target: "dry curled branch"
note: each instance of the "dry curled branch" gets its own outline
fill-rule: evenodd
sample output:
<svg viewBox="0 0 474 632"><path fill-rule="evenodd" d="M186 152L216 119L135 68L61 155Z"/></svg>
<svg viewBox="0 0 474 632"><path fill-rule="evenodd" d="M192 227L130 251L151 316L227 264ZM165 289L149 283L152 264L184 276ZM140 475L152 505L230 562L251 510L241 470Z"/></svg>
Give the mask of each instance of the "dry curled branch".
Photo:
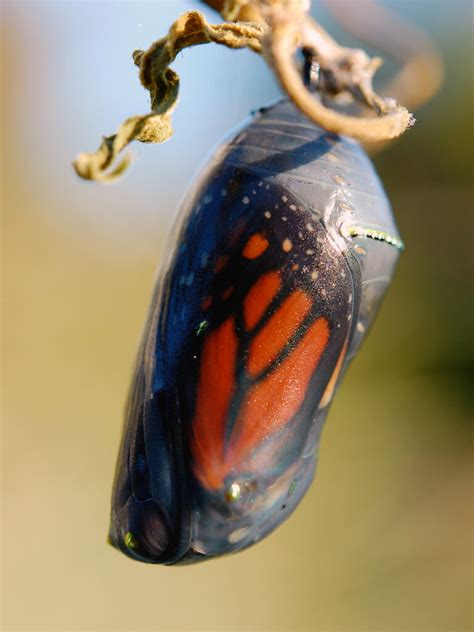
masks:
<svg viewBox="0 0 474 632"><path fill-rule="evenodd" d="M372 86L373 75L381 63L380 59L371 59L361 50L342 47L308 16L309 2L305 0L226 0L222 10L223 16L228 20L251 15L255 22L227 22L216 25L209 24L201 13L192 11L181 16L171 27L166 37L157 41L146 51L134 51L133 58L139 68L142 85L151 93L151 113L129 118L120 127L116 135L104 138L97 152L80 154L74 163L77 174L86 179L109 181L121 175L131 160L127 156L116 166L111 168L119 153L133 140L154 143L165 142L172 134L171 115L177 101L179 89L179 76L169 67L181 50L191 46L212 42L232 48L248 48L263 55L274 71L285 91L295 103L311 120L332 132L350 135L360 140L373 141L397 137L414 122L410 113L391 99L384 99L375 93ZM378 116L366 117L349 116L328 107L306 88L294 59L297 48L304 48L318 64L320 69L318 91L323 95L349 98L370 108Z"/></svg>
<svg viewBox="0 0 474 632"><path fill-rule="evenodd" d="M162 143L172 135L171 116L177 101L179 89L179 77L169 66L174 60L179 52L188 47L213 42L232 48L242 48L247 47L257 52L261 52L260 36L265 27L258 24L239 24L225 23L214 26L209 24L201 13L193 11L182 15L170 28L167 36L153 43L147 51L134 51L133 58L140 71L140 79L143 86L149 90L151 99L151 112L147 114L131 117L122 124L116 134L105 138L96 152L79 154L73 164L78 175L85 179L105 181L114 180L122 174L130 162L130 157L126 155L113 170L107 171L122 150L133 140L150 143Z"/></svg>
<svg viewBox="0 0 474 632"><path fill-rule="evenodd" d="M310 28L299 41L299 45L313 51L313 55L320 65L320 74L328 87L327 91L333 94L349 93L356 99L372 108L379 116L378 118L350 116L325 106L322 102L306 89L302 77L291 60L296 46L297 36L291 24L276 24L272 30L272 36L264 39L264 52L270 59L281 84L285 91L306 116L327 130L337 134L346 134L362 141L376 141L395 138L401 135L414 121L410 113L391 99L383 99L374 92L372 85L373 74L380 64L378 59L371 59L362 51L355 51L338 47L336 54L325 57L316 54L317 47L312 44L316 32Z"/></svg>

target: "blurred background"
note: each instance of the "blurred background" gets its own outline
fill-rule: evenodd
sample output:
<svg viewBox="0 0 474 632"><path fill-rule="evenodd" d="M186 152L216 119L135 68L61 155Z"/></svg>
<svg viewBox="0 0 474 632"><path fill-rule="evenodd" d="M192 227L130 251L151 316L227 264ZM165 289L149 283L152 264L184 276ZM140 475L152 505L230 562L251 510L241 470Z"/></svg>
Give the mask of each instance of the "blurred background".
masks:
<svg viewBox="0 0 474 632"><path fill-rule="evenodd" d="M173 137L165 146L133 146L136 162L120 182L107 186L80 181L70 166L78 151L91 151L129 115L148 111L148 98L137 79L130 52L150 45L182 11L198 7L216 22L218 16L196 2L1 2L2 92L3 334L3 630L9 630L432 631L472 630L472 432L470 364L472 277L472 3L460 0L395 0L385 3L433 35L446 63L446 80L438 97L417 112L416 127L374 159L395 211L406 246L394 282L375 325L336 398L323 437L317 480L293 517L264 542L241 554L193 567L167 568L134 563L107 545L109 498L131 369L157 266L181 198L216 143L251 111L278 95L278 88L262 60L248 51L234 52L212 45L185 51L174 64L183 81ZM336 27L329 14L315 2L312 10L344 44L355 41Z"/></svg>

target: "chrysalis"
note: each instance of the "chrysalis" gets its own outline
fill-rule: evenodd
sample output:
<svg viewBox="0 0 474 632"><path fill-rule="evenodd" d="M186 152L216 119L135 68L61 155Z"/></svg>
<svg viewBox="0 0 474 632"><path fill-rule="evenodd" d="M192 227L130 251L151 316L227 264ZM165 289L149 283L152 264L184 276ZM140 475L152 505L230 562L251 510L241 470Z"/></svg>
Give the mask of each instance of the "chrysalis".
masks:
<svg viewBox="0 0 474 632"><path fill-rule="evenodd" d="M131 557L146 562L170 564L197 561L244 549L269 534L295 510L314 477L321 432L334 392L373 319L394 270L402 246L390 207L370 160L355 141L329 134L312 124L286 100L258 112L236 136L219 148L186 200L167 262L155 289L131 391L114 487L110 536L112 544Z"/></svg>

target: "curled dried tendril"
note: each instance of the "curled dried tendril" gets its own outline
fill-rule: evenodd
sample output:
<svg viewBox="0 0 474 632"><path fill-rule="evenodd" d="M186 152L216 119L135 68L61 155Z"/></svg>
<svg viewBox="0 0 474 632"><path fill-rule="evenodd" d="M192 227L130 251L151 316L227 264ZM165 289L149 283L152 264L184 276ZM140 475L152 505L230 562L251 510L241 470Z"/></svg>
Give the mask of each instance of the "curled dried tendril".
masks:
<svg viewBox="0 0 474 632"><path fill-rule="evenodd" d="M261 53L260 37L265 27L259 24L242 24L224 23L213 26L209 24L201 13L193 11L181 16L171 27L167 36L153 43L147 51L136 50L133 54L134 63L140 68L140 79L143 86L149 90L151 99L151 112L144 115L133 116L122 123L116 134L104 138L97 152L79 154L73 164L78 175L85 179L103 181L112 181L123 173L130 163L130 156L125 156L113 169L109 168L123 149L133 140L149 143L163 143L172 136L171 116L177 102L179 90L179 77L169 66L174 60L179 52L188 47L213 42L232 48L248 48Z"/></svg>
<svg viewBox="0 0 474 632"><path fill-rule="evenodd" d="M114 166L116 160L123 149L133 140L150 143L162 143L172 136L171 116L177 102L179 90L179 76L169 67L179 52L188 47L213 42L231 48L248 48L263 56L278 78L284 90L302 112L317 124L334 133L345 134L363 141L376 141L394 138L403 133L414 121L410 113L393 100L379 97L372 88L373 75L382 62L379 58L372 59L361 50L342 47L308 15L309 2L302 0L226 0L221 13L228 20L250 16L253 22L226 22L211 26L200 12L192 11L183 14L171 27L167 35L153 43L147 51L134 51L133 58L140 71L140 80L151 96L151 112L144 115L129 117L119 128L116 134L104 138L97 152L79 154L73 164L78 175L85 179L110 181L120 176L130 163L130 156L125 156ZM356 101L370 109L374 115L361 117L348 115L326 106L321 99L308 89L294 60L296 49L304 49L319 65L318 92L323 96Z"/></svg>

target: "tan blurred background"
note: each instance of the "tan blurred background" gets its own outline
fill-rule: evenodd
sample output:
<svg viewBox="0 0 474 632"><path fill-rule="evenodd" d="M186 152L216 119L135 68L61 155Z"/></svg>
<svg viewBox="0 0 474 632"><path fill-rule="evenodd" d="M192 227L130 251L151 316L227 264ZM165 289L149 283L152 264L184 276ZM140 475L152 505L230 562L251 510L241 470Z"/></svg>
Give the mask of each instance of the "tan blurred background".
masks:
<svg viewBox="0 0 474 632"><path fill-rule="evenodd" d="M111 133L125 116L147 111L147 96L139 85L129 53L161 36L179 12L199 5L193 2L1 2L2 29L3 323L3 630L398 631L466 631L472 629L472 433L470 363L472 186L472 4L467 1L395 0L388 4L433 34L446 60L447 78L441 95L418 112L416 127L376 159L407 245L397 275L375 326L337 396L324 434L317 480L294 516L268 539L245 553L193 567L169 568L134 563L106 545L110 491L132 362L160 256L182 195L217 140L246 115L276 95L278 90L260 58L207 45L181 54L175 66L182 77L182 94L175 118L176 135L166 146L134 146L138 159L124 180L110 187L79 181L69 163L78 151L95 149L102 133ZM335 27L327 14L320 13L327 27Z"/></svg>

